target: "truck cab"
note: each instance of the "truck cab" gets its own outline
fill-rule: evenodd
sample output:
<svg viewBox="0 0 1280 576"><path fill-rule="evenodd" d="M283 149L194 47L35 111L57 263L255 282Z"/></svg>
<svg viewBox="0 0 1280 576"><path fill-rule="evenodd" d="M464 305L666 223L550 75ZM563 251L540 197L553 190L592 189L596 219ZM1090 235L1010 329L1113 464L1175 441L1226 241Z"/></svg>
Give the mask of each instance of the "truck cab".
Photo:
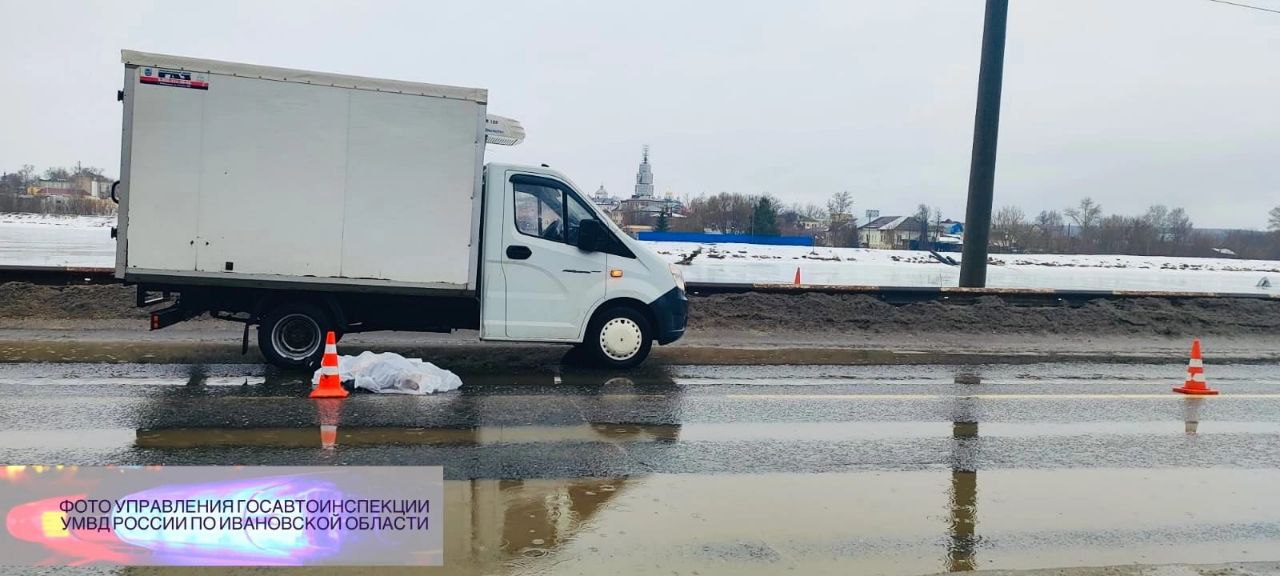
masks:
<svg viewBox="0 0 1280 576"><path fill-rule="evenodd" d="M687 314L687 303L679 270L624 233L562 174L548 168L489 163L484 170L484 185L481 293L481 339L490 340L536 341L580 344L598 363L621 367L636 364L646 356L653 341L666 344L683 336Z"/></svg>

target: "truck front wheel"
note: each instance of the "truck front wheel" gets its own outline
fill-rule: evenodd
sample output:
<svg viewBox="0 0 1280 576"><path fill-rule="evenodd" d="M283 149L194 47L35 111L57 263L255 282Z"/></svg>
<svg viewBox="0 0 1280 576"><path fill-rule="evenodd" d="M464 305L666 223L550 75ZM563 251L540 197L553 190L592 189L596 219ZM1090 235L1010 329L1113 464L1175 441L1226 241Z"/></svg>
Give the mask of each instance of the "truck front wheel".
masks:
<svg viewBox="0 0 1280 576"><path fill-rule="evenodd" d="M285 303L271 310L261 319L258 331L258 344L261 352L268 362L274 365L287 368L305 367L318 365L320 359L323 354L326 331L334 330L333 324L326 313L318 307L308 303Z"/></svg>
<svg viewBox="0 0 1280 576"><path fill-rule="evenodd" d="M582 346L594 362L602 366L612 368L631 368L641 363L648 355L652 346L653 334L649 321L643 314L632 308L620 306L608 309L595 317L589 326Z"/></svg>

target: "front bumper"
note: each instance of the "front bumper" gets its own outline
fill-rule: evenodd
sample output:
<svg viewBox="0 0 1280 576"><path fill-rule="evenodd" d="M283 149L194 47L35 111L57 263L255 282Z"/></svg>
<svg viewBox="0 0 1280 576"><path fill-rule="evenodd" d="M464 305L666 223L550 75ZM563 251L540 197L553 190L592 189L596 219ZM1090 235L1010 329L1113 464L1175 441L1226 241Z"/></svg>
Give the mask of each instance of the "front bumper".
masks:
<svg viewBox="0 0 1280 576"><path fill-rule="evenodd" d="M688 314L688 299L684 292L678 288L674 288L658 298L649 305L657 324L655 337L659 344L666 344L676 341L684 335Z"/></svg>

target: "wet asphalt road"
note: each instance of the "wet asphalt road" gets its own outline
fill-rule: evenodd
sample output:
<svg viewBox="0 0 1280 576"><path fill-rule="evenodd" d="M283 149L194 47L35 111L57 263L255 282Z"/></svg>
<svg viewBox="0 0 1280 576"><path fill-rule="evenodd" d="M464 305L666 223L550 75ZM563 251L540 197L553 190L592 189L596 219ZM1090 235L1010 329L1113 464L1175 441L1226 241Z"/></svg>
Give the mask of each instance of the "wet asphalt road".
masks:
<svg viewBox="0 0 1280 576"><path fill-rule="evenodd" d="M1114 564L1280 560L1280 365L1210 365L1209 380L1223 396L1191 399L1170 392L1186 375L1177 365L1034 364L1013 366L662 366L625 374L551 368L513 375L463 374L463 390L427 397L355 394L330 412L305 398L306 377L250 365L0 364L0 461L7 464L106 464L443 465L446 477L446 565L451 573L563 574L586 573L922 573L979 568L1026 568ZM320 447L320 420L339 426L337 447Z"/></svg>

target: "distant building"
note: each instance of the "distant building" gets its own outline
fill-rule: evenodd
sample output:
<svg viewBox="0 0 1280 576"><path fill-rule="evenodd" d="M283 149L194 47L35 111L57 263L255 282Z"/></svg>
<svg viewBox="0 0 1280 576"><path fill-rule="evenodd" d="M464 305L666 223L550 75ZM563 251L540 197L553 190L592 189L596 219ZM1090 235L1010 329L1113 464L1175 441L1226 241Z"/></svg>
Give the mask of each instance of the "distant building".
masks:
<svg viewBox="0 0 1280 576"><path fill-rule="evenodd" d="M656 226L657 218L664 213L670 218L683 218L684 206L679 200L674 198L668 193L667 197L663 198L650 197L646 198L632 198L621 200L617 212L621 214L625 224L629 226Z"/></svg>
<svg viewBox="0 0 1280 576"><path fill-rule="evenodd" d="M863 245L869 248L880 249L909 249L915 243L919 241L924 224L913 216L882 216L874 219L859 228L860 236Z"/></svg>
<svg viewBox="0 0 1280 576"><path fill-rule="evenodd" d="M649 160L649 147L645 144L642 154L642 159L637 172L635 190L631 198L620 200L615 212L620 214L623 225L627 230L633 232L655 227L659 216L665 213L670 218L683 218L684 206L669 191L664 199L654 196L654 182L652 170Z"/></svg>
<svg viewBox="0 0 1280 576"><path fill-rule="evenodd" d="M822 231L826 231L827 226L820 220L808 217L794 211L789 210L780 213L778 216L778 222L782 235L794 236L795 235L805 235L812 236Z"/></svg>
<svg viewBox="0 0 1280 576"><path fill-rule="evenodd" d="M818 219L802 216L798 219L798 223L801 228L807 231L816 231L826 228L825 224L822 219Z"/></svg>
<svg viewBox="0 0 1280 576"><path fill-rule="evenodd" d="M620 203L618 199L612 196L606 189L602 183L594 194L590 198L592 202L607 212L611 212L617 209Z"/></svg>
<svg viewBox="0 0 1280 576"><path fill-rule="evenodd" d="M636 177L635 191L632 198L652 198L654 194L653 175L649 161L649 147L647 144L643 146L642 157L642 161L639 166Z"/></svg>
<svg viewBox="0 0 1280 576"><path fill-rule="evenodd" d="M931 235L938 236L946 235L955 236L959 236L963 234L963 223L949 219L945 219L937 223L931 223L930 228Z"/></svg>
<svg viewBox="0 0 1280 576"><path fill-rule="evenodd" d="M39 180L36 185L29 186L26 193L31 196L58 197L87 197L91 194L86 190L79 187L73 182L67 181L45 180Z"/></svg>
<svg viewBox="0 0 1280 576"><path fill-rule="evenodd" d="M595 204L616 224L621 227L623 224L623 214L620 208L621 202L609 193L602 184L591 197L590 200Z"/></svg>

